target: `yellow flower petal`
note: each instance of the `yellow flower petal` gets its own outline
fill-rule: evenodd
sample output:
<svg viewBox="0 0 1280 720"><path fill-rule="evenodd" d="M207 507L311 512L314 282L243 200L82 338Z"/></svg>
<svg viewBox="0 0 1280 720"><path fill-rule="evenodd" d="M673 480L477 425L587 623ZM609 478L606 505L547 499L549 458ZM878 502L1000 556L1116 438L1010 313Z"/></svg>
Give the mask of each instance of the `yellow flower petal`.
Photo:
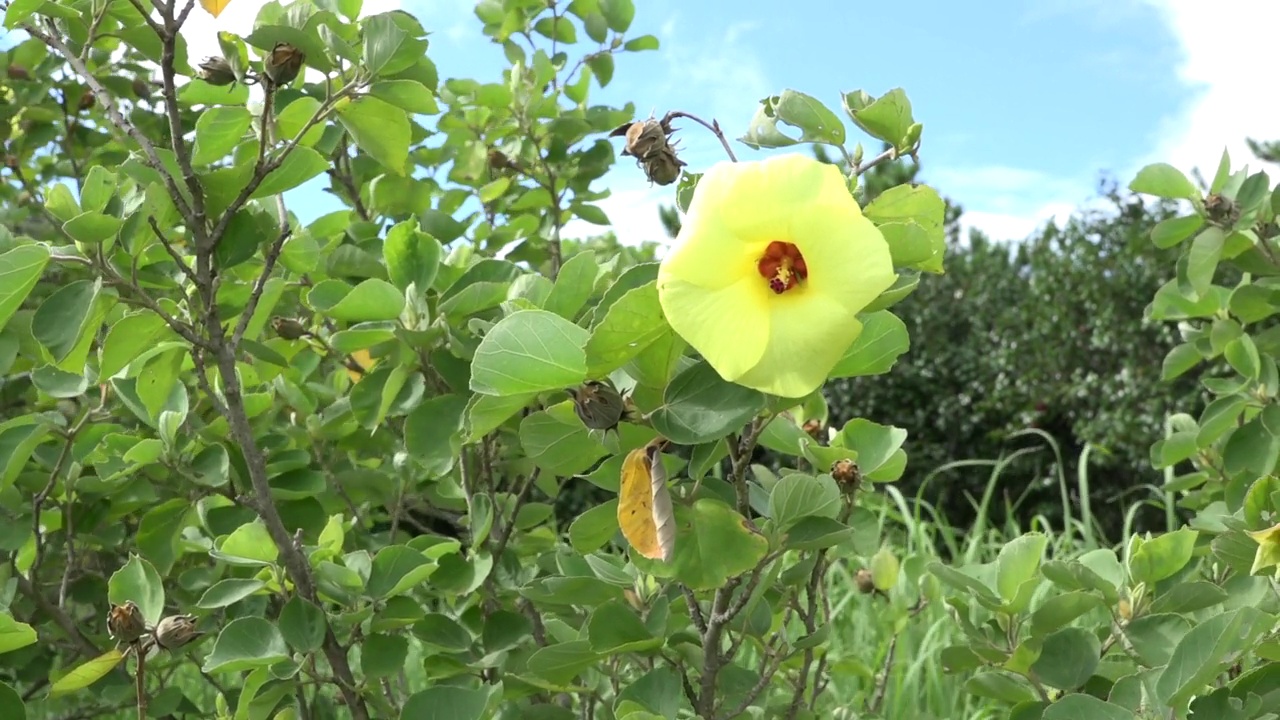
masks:
<svg viewBox="0 0 1280 720"><path fill-rule="evenodd" d="M753 269L752 276L739 276L736 283L717 290L709 290L689 283L680 278L659 276L658 284L660 303L671 327L701 354L724 379L731 382L758 364L769 340L768 333L766 293Z"/></svg>
<svg viewBox="0 0 1280 720"><path fill-rule="evenodd" d="M887 243L877 227L862 215L838 168L805 155L791 154L754 162L716 164L701 178L675 246L660 265L657 284L664 313L674 330L699 352L725 379L784 397L801 397L819 387L862 328L854 317L896 280ZM773 292L757 266L770 243L776 241L793 244L803 257L808 277L779 295Z"/></svg>
<svg viewBox="0 0 1280 720"><path fill-rule="evenodd" d="M794 217L792 223L792 241L804 256L809 273L807 290L831 296L856 315L894 283L896 278L888 245L879 229L861 213L856 204L844 189L848 202L835 202L813 206L807 211Z"/></svg>
<svg viewBox="0 0 1280 720"><path fill-rule="evenodd" d="M830 372L862 330L862 324L838 301L822 293L807 292L789 301L771 304L768 320L769 335L765 351L757 364L734 382L774 395L791 398L803 397L822 386Z"/></svg>

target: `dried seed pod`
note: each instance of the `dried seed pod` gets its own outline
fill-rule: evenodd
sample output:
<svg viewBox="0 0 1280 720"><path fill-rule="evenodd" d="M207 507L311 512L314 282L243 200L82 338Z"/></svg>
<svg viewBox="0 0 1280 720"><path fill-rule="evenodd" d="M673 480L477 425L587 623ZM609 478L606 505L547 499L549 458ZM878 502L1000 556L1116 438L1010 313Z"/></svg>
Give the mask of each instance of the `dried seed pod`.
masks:
<svg viewBox="0 0 1280 720"><path fill-rule="evenodd" d="M273 329L281 337L287 340L297 340L312 334L303 324L294 319L277 316L271 320Z"/></svg>
<svg viewBox="0 0 1280 720"><path fill-rule="evenodd" d="M816 440L820 440L821 436L822 426L821 422L815 419L810 419L803 424L802 430L811 437Z"/></svg>
<svg viewBox="0 0 1280 720"><path fill-rule="evenodd" d="M674 130L670 124L669 115L660 121L651 117L645 120L624 124L610 133L610 137L624 136L625 143L622 155L636 157L638 163L644 170L650 180L660 185L669 185L678 179L681 168L686 164L677 157L674 146L669 139Z"/></svg>
<svg viewBox="0 0 1280 720"><path fill-rule="evenodd" d="M236 80L235 73L225 58L212 56L202 61L198 67L198 78L209 84L216 86L225 86L233 84Z"/></svg>
<svg viewBox="0 0 1280 720"><path fill-rule="evenodd" d="M298 75L305 60L305 53L293 45L283 42L278 42L267 56L263 58L263 71L272 84L278 86L286 85L294 80Z"/></svg>
<svg viewBox="0 0 1280 720"><path fill-rule="evenodd" d="M607 381L598 381L592 380L586 382L579 388L567 390L574 400L574 411L587 428L597 430L614 430L625 414L625 403L619 392Z"/></svg>
<svg viewBox="0 0 1280 720"><path fill-rule="evenodd" d="M139 640L146 631L146 623L140 610L133 601L127 601L120 605L112 604L107 616L107 627L110 637L120 644L131 645Z"/></svg>
<svg viewBox="0 0 1280 720"><path fill-rule="evenodd" d="M848 459L844 459L833 463L831 470L831 475L841 489L847 494L851 494L858 489L862 478L860 470L856 463Z"/></svg>
<svg viewBox="0 0 1280 720"><path fill-rule="evenodd" d="M153 634L155 641L160 647L171 651L182 647L204 634L196 630L196 619L194 615L176 615L163 618L154 629Z"/></svg>
<svg viewBox="0 0 1280 720"><path fill-rule="evenodd" d="M25 66L16 63L12 63L8 66L7 73L8 78L15 80L30 80L30 73Z"/></svg>

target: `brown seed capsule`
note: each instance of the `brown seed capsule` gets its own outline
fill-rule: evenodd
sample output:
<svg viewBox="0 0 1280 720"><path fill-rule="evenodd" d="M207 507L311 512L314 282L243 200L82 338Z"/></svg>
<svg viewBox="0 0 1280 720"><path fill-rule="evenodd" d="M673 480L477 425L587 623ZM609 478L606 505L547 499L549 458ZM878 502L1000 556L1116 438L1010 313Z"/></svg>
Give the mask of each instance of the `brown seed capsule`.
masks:
<svg viewBox="0 0 1280 720"><path fill-rule="evenodd" d="M805 422L802 428L804 432L814 439L817 440L821 438L821 434L822 426L821 422L815 419L812 419Z"/></svg>
<svg viewBox="0 0 1280 720"><path fill-rule="evenodd" d="M225 86L233 84L236 80L235 73L225 58L210 56L200 63L197 74L199 78L210 85L219 86Z"/></svg>
<svg viewBox="0 0 1280 720"><path fill-rule="evenodd" d="M7 73L8 78L15 80L30 80L30 73L25 66L15 63L13 63L8 66Z"/></svg>
<svg viewBox="0 0 1280 720"><path fill-rule="evenodd" d="M263 71L272 84L278 86L287 85L297 77L305 60L305 53L293 45L283 42L278 42L273 49L263 60Z"/></svg>
<svg viewBox="0 0 1280 720"><path fill-rule="evenodd" d="M271 320L273 329L281 337L287 340L298 340L311 334L301 323L294 319L277 316Z"/></svg>
<svg viewBox="0 0 1280 720"><path fill-rule="evenodd" d="M146 631L146 623L140 610L133 601L127 601L121 605L112 604L107 616L107 625L109 636L119 644L131 645L139 640Z"/></svg>
<svg viewBox="0 0 1280 720"><path fill-rule="evenodd" d="M859 486L862 478L860 470L854 461L847 459L842 459L833 464L831 470L831 474L833 478L845 493L853 493Z"/></svg>
<svg viewBox="0 0 1280 720"><path fill-rule="evenodd" d="M588 429L611 430L616 428L623 417L625 412L624 399L609 381L598 381L592 380L584 383L580 388L567 390L574 400L574 411Z"/></svg>
<svg viewBox="0 0 1280 720"><path fill-rule="evenodd" d="M132 90L139 99L149 99L151 95L151 85L145 80L141 78L136 78L132 84Z"/></svg>
<svg viewBox="0 0 1280 720"><path fill-rule="evenodd" d="M170 651L180 648L204 634L196 630L196 618L192 615L177 615L163 618L157 625L153 632L154 639L159 646Z"/></svg>
<svg viewBox="0 0 1280 720"><path fill-rule="evenodd" d="M855 577L855 583L859 592L863 594L871 594L877 591L872 577L872 573L868 569L864 568L858 570Z"/></svg>
<svg viewBox="0 0 1280 720"><path fill-rule="evenodd" d="M489 149L487 157L489 167L495 170L513 170L517 169L510 159L501 151L494 149Z"/></svg>
<svg viewBox="0 0 1280 720"><path fill-rule="evenodd" d="M96 102L96 96L91 90L86 89L82 94L78 102L78 110L83 111L92 108Z"/></svg>
<svg viewBox="0 0 1280 720"><path fill-rule="evenodd" d="M625 145L621 155L636 157L638 163L644 170L650 180L660 185L668 185L676 181L685 163L677 157L674 146L669 139L674 130L670 124L670 114L660 121L653 118L621 125L610 133L610 137L625 137Z"/></svg>

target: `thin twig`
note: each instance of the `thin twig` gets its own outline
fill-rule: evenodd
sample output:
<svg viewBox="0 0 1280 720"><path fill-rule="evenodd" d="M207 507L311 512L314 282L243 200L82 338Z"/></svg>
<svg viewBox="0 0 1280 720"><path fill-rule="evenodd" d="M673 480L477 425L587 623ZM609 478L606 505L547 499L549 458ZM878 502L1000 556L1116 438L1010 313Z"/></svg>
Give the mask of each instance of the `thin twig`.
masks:
<svg viewBox="0 0 1280 720"><path fill-rule="evenodd" d="M669 111L663 119L663 124L668 124L670 120L682 117L695 121L709 130L714 134L721 143L731 161L737 162L738 160L717 121L713 118L710 123L695 115L682 111Z"/></svg>

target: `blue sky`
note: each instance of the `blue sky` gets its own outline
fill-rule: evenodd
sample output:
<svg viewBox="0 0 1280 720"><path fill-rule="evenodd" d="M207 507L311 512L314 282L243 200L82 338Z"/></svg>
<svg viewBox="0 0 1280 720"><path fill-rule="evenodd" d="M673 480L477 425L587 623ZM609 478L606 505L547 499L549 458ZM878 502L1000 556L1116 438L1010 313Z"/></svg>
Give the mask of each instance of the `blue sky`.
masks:
<svg viewBox="0 0 1280 720"><path fill-rule="evenodd" d="M1125 182L1146 162L1169 161L1184 169L1214 166L1225 144L1237 161L1247 161L1244 137L1280 138L1280 95L1260 86L1273 64L1271 31L1280 26L1280 0L987 0L963 4L948 0L919 0L909 5L869 0L706 1L636 0L637 14L629 35L654 34L662 41L660 51L621 54L611 86L593 91L592 101L618 105L633 101L641 115L679 109L719 120L731 138L743 134L760 99L789 87L814 95L836 110L842 90L863 89L872 94L904 87L924 128L921 178L965 207L964 224L979 227L998 239L1019 239L1047 220L1060 220L1093 197L1097 177L1105 170ZM460 77L496 81L506 64L500 49L481 35L472 0L365 0L365 14L401 7L417 16L432 35L430 53L443 78ZM650 187L629 159L623 158L603 182L614 194L602 203L623 242L663 239L656 204L673 200L671 188ZM262 0L234 0L217 21L197 10L185 31L194 61L216 51L216 30L248 33ZM712 136L687 123L681 133L684 159L697 171L723 157ZM313 185L290 193L291 208L306 219L337 206ZM600 227L579 224L573 234L600 232ZM740 158L760 155L738 144Z"/></svg>

